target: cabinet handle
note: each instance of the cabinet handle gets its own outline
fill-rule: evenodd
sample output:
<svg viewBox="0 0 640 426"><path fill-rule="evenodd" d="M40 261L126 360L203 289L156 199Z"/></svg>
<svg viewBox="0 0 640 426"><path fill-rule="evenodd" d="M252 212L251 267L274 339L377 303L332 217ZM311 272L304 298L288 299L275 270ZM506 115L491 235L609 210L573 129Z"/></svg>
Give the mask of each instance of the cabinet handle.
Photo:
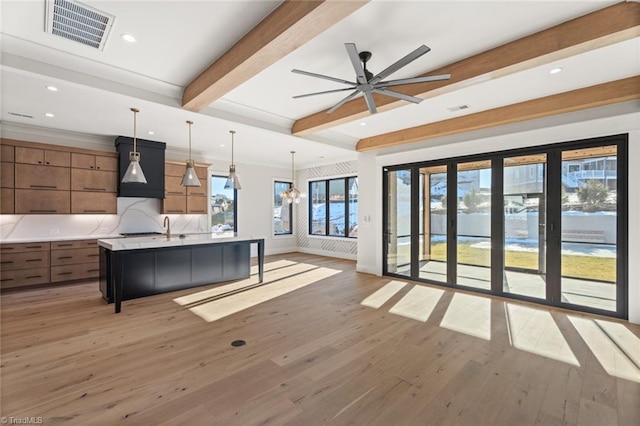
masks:
<svg viewBox="0 0 640 426"><path fill-rule="evenodd" d="M70 275L73 273L71 272L62 272L60 273L56 274L58 275Z"/></svg>
<svg viewBox="0 0 640 426"><path fill-rule="evenodd" d="M66 247L74 245L71 243L66 243L64 244L58 244L58 247Z"/></svg>
<svg viewBox="0 0 640 426"><path fill-rule="evenodd" d="M185 211L179 210L167 210L168 213L182 213Z"/></svg>
<svg viewBox="0 0 640 426"><path fill-rule="evenodd" d="M14 263L14 261L0 261L0 264L10 264Z"/></svg>
<svg viewBox="0 0 640 426"><path fill-rule="evenodd" d="M87 270L87 272L99 272L99 269L89 269L91 270Z"/></svg>
<svg viewBox="0 0 640 426"><path fill-rule="evenodd" d="M38 164L42 164L42 161L38 161Z"/></svg>
<svg viewBox="0 0 640 426"><path fill-rule="evenodd" d="M58 260L66 259L70 259L74 257L72 256L61 256L63 257L58 257Z"/></svg>
<svg viewBox="0 0 640 426"><path fill-rule="evenodd" d="M41 262L44 260L42 259L30 259L26 260L26 262Z"/></svg>
<svg viewBox="0 0 640 426"><path fill-rule="evenodd" d="M106 188L98 188L84 187L84 190L93 191L106 191Z"/></svg>
<svg viewBox="0 0 640 426"><path fill-rule="evenodd" d="M5 279L0 279L0 282L12 281L15 279L11 278L3 278Z"/></svg>
<svg viewBox="0 0 640 426"><path fill-rule="evenodd" d="M49 165L51 163L47 161L46 164Z"/></svg>
<svg viewBox="0 0 640 426"><path fill-rule="evenodd" d="M27 249L42 248L42 246L41 245L38 245L34 246L26 246Z"/></svg>
<svg viewBox="0 0 640 426"><path fill-rule="evenodd" d="M106 213L106 210L83 210L83 212L88 213Z"/></svg>
<svg viewBox="0 0 640 426"><path fill-rule="evenodd" d="M182 195L185 193L183 192L169 192L168 190L167 194L172 195Z"/></svg>
<svg viewBox="0 0 640 426"><path fill-rule="evenodd" d="M98 254L92 254L88 255L88 257L97 257L100 255Z"/></svg>
<svg viewBox="0 0 640 426"><path fill-rule="evenodd" d="M203 210L192 210L189 212L194 213L205 213L205 211Z"/></svg>
<svg viewBox="0 0 640 426"><path fill-rule="evenodd" d="M57 210L32 210L34 209L30 210L30 213L57 213Z"/></svg>
<svg viewBox="0 0 640 426"><path fill-rule="evenodd" d="M2 251L7 250L12 250L16 248L14 247L2 247Z"/></svg>
<svg viewBox="0 0 640 426"><path fill-rule="evenodd" d="M31 188L38 188L51 189L55 189L58 187L55 185L30 185Z"/></svg>
<svg viewBox="0 0 640 426"><path fill-rule="evenodd" d="M43 277L41 276L43 275L35 275L33 276L27 276L26 279L39 278Z"/></svg>

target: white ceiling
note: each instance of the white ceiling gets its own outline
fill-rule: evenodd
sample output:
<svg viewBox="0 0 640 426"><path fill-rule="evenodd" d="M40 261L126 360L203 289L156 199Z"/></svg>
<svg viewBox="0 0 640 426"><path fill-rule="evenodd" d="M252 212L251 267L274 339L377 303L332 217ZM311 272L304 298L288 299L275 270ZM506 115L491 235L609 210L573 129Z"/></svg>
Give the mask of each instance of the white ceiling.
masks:
<svg viewBox="0 0 640 426"><path fill-rule="evenodd" d="M44 30L45 0L0 0L2 20L2 120L4 125L26 125L105 136L132 135L132 105L140 108L138 137L166 142L175 151L187 149L187 119L193 120L193 145L196 158L229 160L229 129L236 129L236 161L286 167L290 164L289 150L295 150L298 167L355 159L354 144L361 138L462 115L640 74L640 38L634 39L428 99L417 105L411 104L301 138L290 135L290 127L295 120L333 105L346 94L323 95L295 100L292 95L339 88L339 84L291 73L292 68L353 80L353 71L343 44L354 41L360 49L374 52L368 68L376 73L424 43L433 50L393 75L393 79L415 76L618 2L614 1L372 1L198 113L185 111L179 106L183 88L277 6L278 1L178 1L156 0L132 1L84 1L89 5L117 17L104 51L100 51L48 34ZM138 42L130 45L119 38L122 33L134 34ZM462 104L471 105L468 110L451 113L447 108ZM556 76L547 73L555 65L565 70ZM44 88L51 83L60 89L54 93ZM9 113L26 114L34 118L19 117ZM56 114L52 119L44 116L45 112Z"/></svg>

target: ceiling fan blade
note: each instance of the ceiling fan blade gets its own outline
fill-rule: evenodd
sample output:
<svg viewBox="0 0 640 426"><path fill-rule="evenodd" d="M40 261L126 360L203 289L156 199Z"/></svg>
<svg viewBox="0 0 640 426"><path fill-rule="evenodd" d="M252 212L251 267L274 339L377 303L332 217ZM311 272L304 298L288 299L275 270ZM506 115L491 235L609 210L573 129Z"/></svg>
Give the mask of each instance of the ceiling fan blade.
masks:
<svg viewBox="0 0 640 426"><path fill-rule="evenodd" d="M410 53L387 68L371 79L370 84L375 84L407 65L421 56L425 54L430 51L430 48L425 45L422 45Z"/></svg>
<svg viewBox="0 0 640 426"><path fill-rule="evenodd" d="M354 69L356 73L357 79L358 84L367 84L367 79L365 75L363 66L358 53L356 45L353 43L345 43L345 47L352 63Z"/></svg>
<svg viewBox="0 0 640 426"><path fill-rule="evenodd" d="M293 96L294 100L295 99L312 96L316 95L332 93L350 90L354 90L356 88L354 87L349 87L347 88L337 89L325 91L309 93L300 95Z"/></svg>
<svg viewBox="0 0 640 426"><path fill-rule="evenodd" d="M341 79L324 75L305 71L296 69L292 69L292 72L300 74L319 78L350 85L354 86L358 83L348 81Z"/></svg>
<svg viewBox="0 0 640 426"><path fill-rule="evenodd" d="M335 111L338 108L354 97L360 92L359 90L355 90L355 91L347 96L337 103L327 111L327 113L331 113Z"/></svg>
<svg viewBox="0 0 640 426"><path fill-rule="evenodd" d="M446 80L450 79L451 74L441 74L443 75L438 75L422 77L411 78L392 80L381 82L375 85L376 88L380 88L396 86L401 85L418 83L422 83Z"/></svg>
<svg viewBox="0 0 640 426"><path fill-rule="evenodd" d="M376 105L375 104L372 93L369 91L363 92L364 94L365 100L369 110L371 114L373 114L377 113Z"/></svg>
<svg viewBox="0 0 640 426"><path fill-rule="evenodd" d="M372 91L379 94L388 96L414 103L418 104L424 100L417 97L406 95L402 93L380 88L374 88Z"/></svg>

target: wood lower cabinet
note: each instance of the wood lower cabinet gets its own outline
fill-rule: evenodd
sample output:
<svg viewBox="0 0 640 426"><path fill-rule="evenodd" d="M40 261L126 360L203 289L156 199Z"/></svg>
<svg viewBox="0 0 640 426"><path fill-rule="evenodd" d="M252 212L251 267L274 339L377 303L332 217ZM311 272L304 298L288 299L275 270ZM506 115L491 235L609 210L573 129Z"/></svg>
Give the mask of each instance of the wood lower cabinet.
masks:
<svg viewBox="0 0 640 426"><path fill-rule="evenodd" d="M71 214L117 214L117 200L116 193L107 193L87 192L73 191L71 194Z"/></svg>
<svg viewBox="0 0 640 426"><path fill-rule="evenodd" d="M69 214L71 211L70 204L70 191L47 190L47 191L31 189L15 189L15 214Z"/></svg>
<svg viewBox="0 0 640 426"><path fill-rule="evenodd" d="M48 242L40 243L30 243L2 244L0 247L1 258L0 263L0 289L12 288L47 283L50 279L50 245Z"/></svg>
<svg viewBox="0 0 640 426"><path fill-rule="evenodd" d="M96 239L90 240L79 240L33 243L0 244L0 251L2 255L0 262L0 288L12 288L40 284L55 283L82 279L99 278L99 250Z"/></svg>

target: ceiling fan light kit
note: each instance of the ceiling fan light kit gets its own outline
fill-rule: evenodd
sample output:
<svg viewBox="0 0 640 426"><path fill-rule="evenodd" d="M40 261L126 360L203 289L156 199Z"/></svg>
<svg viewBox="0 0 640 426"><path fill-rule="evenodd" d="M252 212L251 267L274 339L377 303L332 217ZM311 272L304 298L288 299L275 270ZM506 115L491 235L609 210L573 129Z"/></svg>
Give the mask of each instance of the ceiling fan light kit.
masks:
<svg viewBox="0 0 640 426"><path fill-rule="evenodd" d="M367 62L372 58L372 53L368 51L358 52L356 45L352 43L345 43L345 47L356 74L356 82L295 69L291 72L345 84L351 87L310 93L294 96L294 99L323 94L334 93L352 90L354 91L328 109L326 113L331 113L350 100L362 93L370 113L374 115L377 111L373 96L374 93L414 103L420 103L423 99L387 89L389 88L402 85L447 80L452 76L448 74L383 81L384 79L430 51L429 47L422 45L407 55L374 76L367 68Z"/></svg>

